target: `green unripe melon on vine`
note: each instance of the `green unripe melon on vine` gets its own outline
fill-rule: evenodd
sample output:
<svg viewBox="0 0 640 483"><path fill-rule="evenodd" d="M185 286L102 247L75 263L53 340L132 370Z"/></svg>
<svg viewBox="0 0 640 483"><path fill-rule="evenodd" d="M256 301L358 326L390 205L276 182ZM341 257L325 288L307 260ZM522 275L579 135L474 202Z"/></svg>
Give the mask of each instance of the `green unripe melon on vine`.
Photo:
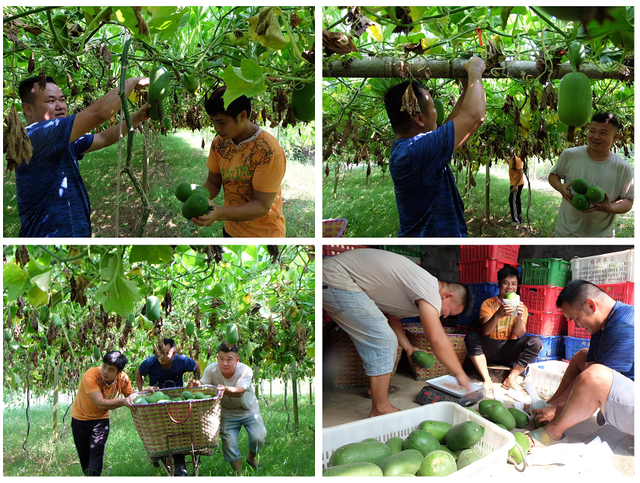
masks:
<svg viewBox="0 0 640 483"><path fill-rule="evenodd" d="M195 333L195 325L193 322L189 321L190 322L187 322L185 329L186 334L189 336L193 336Z"/></svg>
<svg viewBox="0 0 640 483"><path fill-rule="evenodd" d="M158 298L155 296L149 296L146 300L146 316L149 320L153 322L160 318L160 304Z"/></svg>
<svg viewBox="0 0 640 483"><path fill-rule="evenodd" d="M158 99L162 100L169 94L169 75L167 69L161 65L157 65L151 71L149 77L149 82L148 95L149 99Z"/></svg>
<svg viewBox="0 0 640 483"><path fill-rule="evenodd" d="M299 82L295 84L292 95L291 103L294 114L297 120L305 122L310 122L314 120L315 116L315 83L305 83Z"/></svg>
<svg viewBox="0 0 640 483"><path fill-rule="evenodd" d="M558 115L561 122L569 126L580 127L586 124L590 120L592 111L592 94L591 83L585 74L578 72L572 72L562 78L559 88L558 99Z"/></svg>
<svg viewBox="0 0 640 483"><path fill-rule="evenodd" d="M591 201L595 203L602 203L605 198L605 193L603 189L598 186L592 186L587 189L586 193L586 197Z"/></svg>
<svg viewBox="0 0 640 483"><path fill-rule="evenodd" d="M509 127L506 127L505 130L505 141L509 143L513 142L514 140L514 132L513 128Z"/></svg>
<svg viewBox="0 0 640 483"><path fill-rule="evenodd" d="M581 178L577 178L572 181L572 182L571 186L576 193L581 194L586 194L587 190L588 190L589 186L588 182L585 179Z"/></svg>
<svg viewBox="0 0 640 483"><path fill-rule="evenodd" d="M164 116L163 119L163 125L165 129L170 130L172 126L172 121L170 117L168 116Z"/></svg>
<svg viewBox="0 0 640 483"><path fill-rule="evenodd" d="M155 121L159 121L163 117L164 113L164 108L163 101L159 99L150 99L151 107L148 112L151 119Z"/></svg>
<svg viewBox="0 0 640 483"><path fill-rule="evenodd" d="M572 201L572 205L577 209L581 211L583 211L589 208L590 204L588 199L585 195L581 194L577 194L573 196Z"/></svg>
<svg viewBox="0 0 640 483"><path fill-rule="evenodd" d="M442 124L445 118L445 109L443 101L439 99L434 99L434 106L436 110L437 114L437 118L436 123L439 127Z"/></svg>
<svg viewBox="0 0 640 483"><path fill-rule="evenodd" d="M184 85L188 92L193 93L199 88L200 84L198 79L192 71L183 74L183 81Z"/></svg>
<svg viewBox="0 0 640 483"><path fill-rule="evenodd" d="M210 206L208 197L198 191L189 197L184 203L182 207L182 214L186 219L190 220L197 217L202 216L206 214Z"/></svg>
<svg viewBox="0 0 640 483"><path fill-rule="evenodd" d="M102 357L101 356L100 348L96 346L95 346L93 350L93 356L97 361L101 360Z"/></svg>
<svg viewBox="0 0 640 483"><path fill-rule="evenodd" d="M225 331L225 339L229 344L233 345L238 343L239 338L237 325L233 323L231 323L226 326Z"/></svg>
<svg viewBox="0 0 640 483"><path fill-rule="evenodd" d="M130 326L134 326L136 322L135 314L132 311L128 316L128 322L132 325Z"/></svg>
<svg viewBox="0 0 640 483"><path fill-rule="evenodd" d="M5 329L4 332L4 341L7 342L11 341L12 339L12 334L10 330L9 329Z"/></svg>

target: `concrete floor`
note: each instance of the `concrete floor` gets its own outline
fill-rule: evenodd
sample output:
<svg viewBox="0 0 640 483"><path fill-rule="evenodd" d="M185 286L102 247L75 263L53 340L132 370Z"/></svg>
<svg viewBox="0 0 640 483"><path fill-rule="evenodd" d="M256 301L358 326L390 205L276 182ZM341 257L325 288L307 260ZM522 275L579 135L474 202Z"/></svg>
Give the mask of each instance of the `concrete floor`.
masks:
<svg viewBox="0 0 640 483"><path fill-rule="evenodd" d="M596 422L596 416L592 417L567 431L563 443L589 443L598 435L612 449L613 455L605 461L598 462L598 466L607 476L634 476L634 438L609 425L600 428ZM371 408L371 401L363 396L367 388L362 387L338 390L323 390L323 429L367 418ZM401 365L390 382L399 389L395 394L390 395L390 401L396 407L402 410L411 409L420 406L413 400L425 384L423 380L415 381L408 368ZM489 472L483 472L483 476L498 476L512 477L516 475L529 476L536 475L550 477L559 476L563 470L569 475L575 476L584 472L579 467L574 466L563 468L558 464L529 466L524 473L518 473L512 466L505 462L504 468L491 468ZM505 406L510 407L512 399L505 395ZM593 468L583 468L585 473L594 476ZM522 432L534 429L532 423L529 424ZM477 410L477 403L472 407ZM559 451L564 447L557 447Z"/></svg>

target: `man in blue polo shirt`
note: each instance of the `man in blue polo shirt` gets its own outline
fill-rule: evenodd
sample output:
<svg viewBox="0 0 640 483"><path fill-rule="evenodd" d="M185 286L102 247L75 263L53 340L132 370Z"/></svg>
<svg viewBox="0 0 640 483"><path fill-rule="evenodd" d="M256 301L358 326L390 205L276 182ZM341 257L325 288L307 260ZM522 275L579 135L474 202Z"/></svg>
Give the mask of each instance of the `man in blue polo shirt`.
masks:
<svg viewBox="0 0 640 483"><path fill-rule="evenodd" d="M396 138L392 145L389 168L394 184L400 223L399 237L467 237L467 231L463 203L449 165L453 154L483 123L486 111L486 102L482 78L485 67L484 61L478 57L473 57L463 65L468 73L468 79L462 79L463 92L449 116L439 128L436 123L437 115L432 97L417 81L407 81L390 88L384 98L386 110Z"/></svg>
<svg viewBox="0 0 640 483"><path fill-rule="evenodd" d="M160 388L180 387L184 386L183 375L188 372L194 372L194 379L199 380L201 373L198 363L186 356L176 354L175 349L175 343L173 339L163 338L164 350L158 357L155 355L149 357L142 362L136 372L136 384L139 391L143 391L144 377L148 375L150 380L150 386L156 386Z"/></svg>
<svg viewBox="0 0 640 483"><path fill-rule="evenodd" d="M66 97L51 77L46 77L46 86L43 90L35 76L21 82L19 89L24 114L28 125L26 129L33 148L33 155L29 161L24 160L15 170L18 209L21 223L19 237L91 237L91 208L88 193L81 175L78 162L85 154L111 145L119 140L120 123L95 135L90 132L113 117L120 109L121 103L117 88L110 91L91 105L76 114L68 116ZM133 90L148 85L148 78L137 77L126 80L125 91L127 98ZM148 104L130 117L134 126L147 119ZM128 131L124 122L123 133Z"/></svg>
<svg viewBox="0 0 640 483"><path fill-rule="evenodd" d="M136 371L136 384L139 392L143 391L144 377L149 375L150 382L150 386L156 386L160 388L180 387L184 386L183 375L187 372L194 372L194 380L200 380L201 372L199 365L194 360L182 355L175 354L175 343L173 339L163 338L164 349L158 356L154 355L145 359ZM184 454L175 454L173 457L175 463L174 476L186 476L187 473Z"/></svg>
<svg viewBox="0 0 640 483"><path fill-rule="evenodd" d="M583 349L573 356L557 390L547 403L547 408L532 411L536 421L550 423L528 434L533 440L544 445L562 438L564 431L589 418L598 409L597 421L600 426L608 423L625 433L634 435L634 306L615 301L608 294L592 283L581 280L573 280L567 284L558 297L556 304L567 318L591 334L589 349Z"/></svg>

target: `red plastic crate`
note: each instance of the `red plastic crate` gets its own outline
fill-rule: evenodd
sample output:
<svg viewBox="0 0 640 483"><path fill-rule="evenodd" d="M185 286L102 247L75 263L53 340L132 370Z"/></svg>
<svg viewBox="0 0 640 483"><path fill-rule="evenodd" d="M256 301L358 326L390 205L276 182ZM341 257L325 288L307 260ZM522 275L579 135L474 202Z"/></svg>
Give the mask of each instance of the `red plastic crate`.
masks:
<svg viewBox="0 0 640 483"><path fill-rule="evenodd" d="M350 245L323 245L323 256L333 256L353 249L370 248L366 246Z"/></svg>
<svg viewBox="0 0 640 483"><path fill-rule="evenodd" d="M561 312L549 312L531 311L530 309L526 325L526 331L533 334L547 336L567 335L567 320Z"/></svg>
<svg viewBox="0 0 640 483"><path fill-rule="evenodd" d="M459 263L459 282L463 284L482 283L498 283L497 272L506 265L509 265L517 269L518 265L508 261L488 258L479 261Z"/></svg>
<svg viewBox="0 0 640 483"><path fill-rule="evenodd" d="M589 339L592 337L586 329L576 327L575 321L568 320L568 326L567 335L571 337L583 339Z"/></svg>
<svg viewBox="0 0 640 483"><path fill-rule="evenodd" d="M627 304L634 305L634 282L624 282L626 283L606 284L602 284L597 286L605 291L612 298L617 301Z"/></svg>
<svg viewBox="0 0 640 483"><path fill-rule="evenodd" d="M502 260L515 264L518 260L519 249L520 245L464 245L460 247L460 255L462 263L477 261L481 261L486 258L490 258Z"/></svg>
<svg viewBox="0 0 640 483"><path fill-rule="evenodd" d="M523 304L530 310L545 312L557 312L556 301L558 296L563 289L562 287L537 285L520 285L520 297Z"/></svg>

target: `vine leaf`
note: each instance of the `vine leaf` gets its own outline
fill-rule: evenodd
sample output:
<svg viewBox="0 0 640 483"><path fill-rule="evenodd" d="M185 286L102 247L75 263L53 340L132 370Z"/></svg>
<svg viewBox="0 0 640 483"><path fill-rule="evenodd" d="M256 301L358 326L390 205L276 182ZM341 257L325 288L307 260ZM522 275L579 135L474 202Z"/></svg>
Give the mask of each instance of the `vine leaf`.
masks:
<svg viewBox="0 0 640 483"><path fill-rule="evenodd" d="M253 97L261 93L267 89L264 83L263 68L257 63L250 59L242 59L240 68L229 65L223 72L223 79L227 88L223 96L225 110L231 102L242 95L249 97Z"/></svg>
<svg viewBox="0 0 640 483"><path fill-rule="evenodd" d="M20 295L24 292L25 286L29 281L27 272L14 262L10 262L4 266L3 273L3 286L8 292L8 301L17 300Z"/></svg>
<svg viewBox="0 0 640 483"><path fill-rule="evenodd" d="M100 272L102 277L110 281L99 289L95 297L96 302L102 304L106 312L113 312L126 318L133 309L135 303L141 299L140 293L136 284L125 278L121 257L117 254L111 253L103 256L101 262L101 267Z"/></svg>
<svg viewBox="0 0 640 483"><path fill-rule="evenodd" d="M174 254L172 246L162 245L153 246L133 245L129 257L130 263L141 262L146 262L152 264L157 264L163 262L171 263Z"/></svg>

